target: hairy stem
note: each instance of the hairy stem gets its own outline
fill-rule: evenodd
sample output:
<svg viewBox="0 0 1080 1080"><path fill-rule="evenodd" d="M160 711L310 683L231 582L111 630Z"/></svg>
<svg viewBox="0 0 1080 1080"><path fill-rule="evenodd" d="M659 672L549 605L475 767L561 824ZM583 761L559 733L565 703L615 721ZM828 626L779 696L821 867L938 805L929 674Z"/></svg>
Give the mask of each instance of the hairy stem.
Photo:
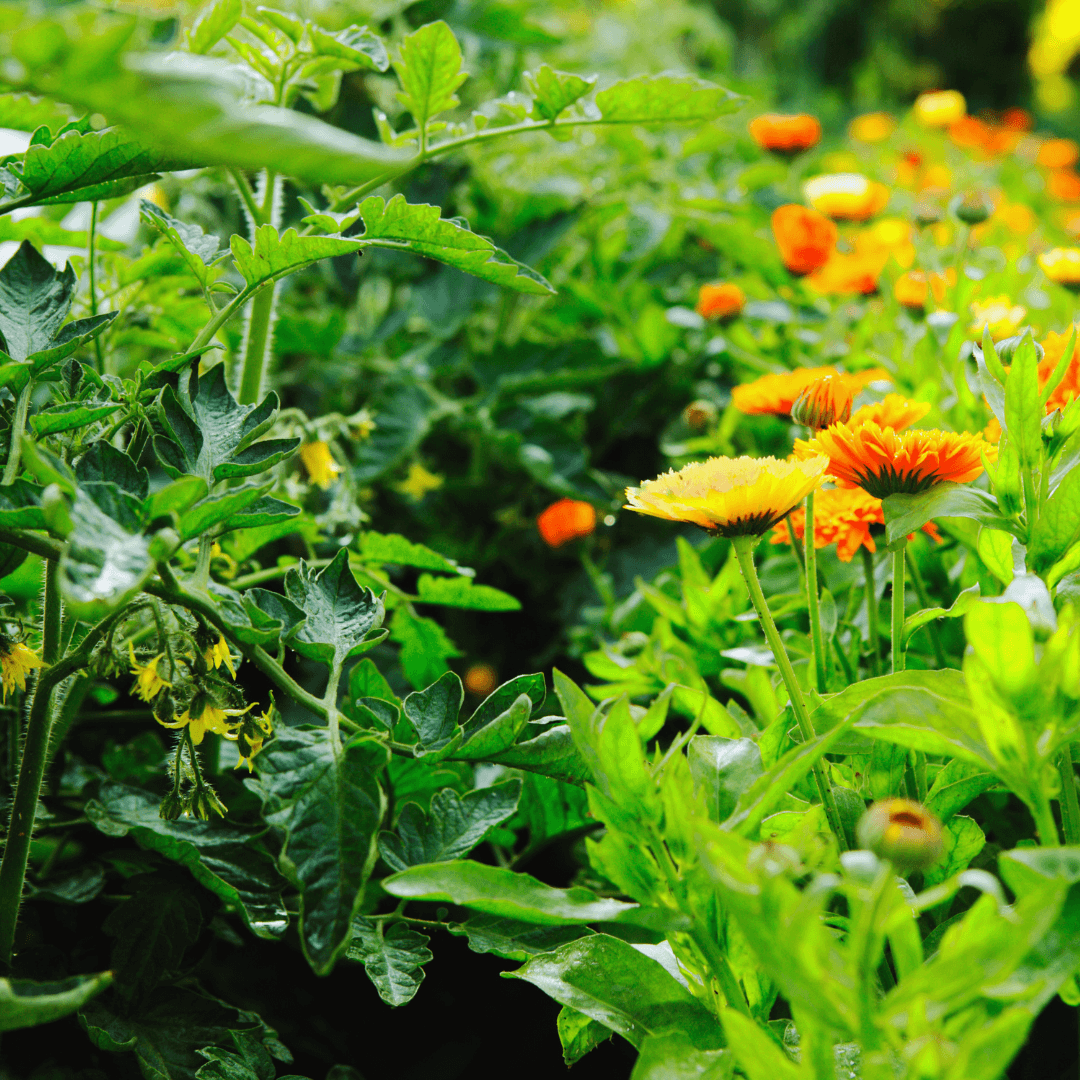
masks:
<svg viewBox="0 0 1080 1080"><path fill-rule="evenodd" d="M193 578L193 584L200 592L205 592L209 581L209 572L213 542L213 538L206 532L200 535L196 566Z"/></svg>
<svg viewBox="0 0 1080 1080"><path fill-rule="evenodd" d="M903 637L904 629L905 595L905 550L907 541L903 540L897 550L893 552L893 581L891 607L891 639L892 647L891 660L893 673L903 671L905 666Z"/></svg>
<svg viewBox="0 0 1080 1080"><path fill-rule="evenodd" d="M45 565L44 584L44 599L42 617L42 658L45 664L51 666L59 659L60 647L60 635L63 606L60 591L59 562L54 560L48 560Z"/></svg>
<svg viewBox="0 0 1080 1080"><path fill-rule="evenodd" d="M827 689L827 658L822 634L819 607L818 583L814 523L814 491L806 496L805 509L804 548L808 607L816 684L819 693L825 693Z"/></svg>
<svg viewBox="0 0 1080 1080"><path fill-rule="evenodd" d="M251 302L245 334L238 398L241 404L257 403L262 394L268 358L272 348L272 333L278 293L278 283L273 283L260 291ZM252 242L254 246L256 229L265 224L278 224L281 178L267 170L263 175L261 192L252 217Z"/></svg>
<svg viewBox="0 0 1080 1080"><path fill-rule="evenodd" d="M33 387L33 379L28 377L26 383L20 392L16 404L15 413L12 422L8 455L0 485L9 486L14 482L18 475L21 456L22 441L25 428L31 394Z"/></svg>

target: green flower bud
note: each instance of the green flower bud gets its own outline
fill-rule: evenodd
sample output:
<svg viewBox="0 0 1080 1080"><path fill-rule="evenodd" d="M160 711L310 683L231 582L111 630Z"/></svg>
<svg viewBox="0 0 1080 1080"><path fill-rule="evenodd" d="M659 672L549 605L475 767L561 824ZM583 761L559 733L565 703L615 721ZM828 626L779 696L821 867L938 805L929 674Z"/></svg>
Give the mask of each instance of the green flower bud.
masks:
<svg viewBox="0 0 1080 1080"><path fill-rule="evenodd" d="M151 538L149 546L149 556L158 562L167 561L180 545L180 538L176 531L167 527L160 530Z"/></svg>
<svg viewBox="0 0 1080 1080"><path fill-rule="evenodd" d="M968 192L956 199L950 207L955 216L961 221L970 226L974 226L982 223L988 219L993 212L993 205L985 195L980 192Z"/></svg>
<svg viewBox="0 0 1080 1080"><path fill-rule="evenodd" d="M931 202L924 201L916 205L914 212L914 218L916 225L920 228L924 228L939 223L942 219L942 212L940 207Z"/></svg>
<svg viewBox="0 0 1080 1080"><path fill-rule="evenodd" d="M902 873L924 869L936 862L943 850L941 822L921 805L909 800L897 798L877 802L870 807L859 821L857 828L857 839L860 846L889 861Z"/></svg>
<svg viewBox="0 0 1080 1080"><path fill-rule="evenodd" d="M700 433L716 422L718 415L717 407L711 402L701 398L690 403L683 411L683 418L688 428L695 433Z"/></svg>
<svg viewBox="0 0 1080 1080"><path fill-rule="evenodd" d="M1012 363L1016 352L1026 338L1031 338L1035 349L1037 361L1042 361L1045 351L1042 345L1033 340L1032 332L1029 327L1023 333L1006 338L996 343L995 350L999 360L1004 365L1008 366Z"/></svg>
<svg viewBox="0 0 1080 1080"><path fill-rule="evenodd" d="M159 815L162 819L170 821L178 819L185 811L185 798L173 792L169 792L163 799L160 805L159 811Z"/></svg>

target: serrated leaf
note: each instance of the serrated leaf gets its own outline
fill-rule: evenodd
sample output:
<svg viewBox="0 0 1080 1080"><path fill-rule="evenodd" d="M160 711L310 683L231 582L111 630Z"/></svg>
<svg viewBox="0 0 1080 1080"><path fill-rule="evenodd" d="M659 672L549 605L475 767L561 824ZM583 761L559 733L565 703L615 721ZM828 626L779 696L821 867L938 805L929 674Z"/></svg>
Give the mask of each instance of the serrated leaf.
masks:
<svg viewBox="0 0 1080 1080"><path fill-rule="evenodd" d="M401 643L399 658L406 677L412 686L418 688L426 687L447 671L447 658L461 655L439 624L431 619L414 615L407 607L398 607L394 612L391 628L391 640Z"/></svg>
<svg viewBox="0 0 1080 1080"><path fill-rule="evenodd" d="M495 915L478 914L471 917L461 924L449 927L451 933L467 935L470 950L477 953L491 953L506 959L522 961L537 953L550 951L580 937L588 931L576 926L543 926Z"/></svg>
<svg viewBox="0 0 1080 1080"><path fill-rule="evenodd" d="M283 523L300 514L300 506L266 495L256 500L225 521L222 528L223 532L239 529L258 528Z"/></svg>
<svg viewBox="0 0 1080 1080"><path fill-rule="evenodd" d="M353 926L354 935L346 952L347 958L361 962L383 1001L392 1006L404 1005L414 997L424 977L423 966L432 959L428 937L399 922L384 930L383 924L362 917L355 920Z"/></svg>
<svg viewBox="0 0 1080 1080"><path fill-rule="evenodd" d="M432 797L429 815L416 803L408 803L401 812L395 832L383 832L379 838L379 852L392 870L399 871L418 864L446 861L461 858L483 841L490 831L513 814L517 807L521 791L521 780L512 780L460 796L452 789L443 789Z"/></svg>
<svg viewBox="0 0 1080 1080"><path fill-rule="evenodd" d="M435 259L484 280L523 292L541 295L555 293L554 289L542 276L512 258L486 238L474 233L466 226L454 220L442 219L440 207L424 204L409 204L400 193L386 203L380 196L371 196L359 205L366 231L360 239L361 245L407 249L425 257Z"/></svg>
<svg viewBox="0 0 1080 1080"><path fill-rule="evenodd" d="M362 246L358 241L338 237L302 236L292 227L280 235L275 227L266 223L256 230L254 246L242 236L234 235L230 242L236 267L251 288L268 283L324 258L356 253Z"/></svg>
<svg viewBox="0 0 1080 1080"><path fill-rule="evenodd" d="M140 203L140 216L164 236L181 257L201 285L206 286L211 278L210 267L226 254L218 237L205 233L201 227L195 224L188 224L173 218L155 204L143 199Z"/></svg>
<svg viewBox="0 0 1080 1080"><path fill-rule="evenodd" d="M458 101L455 91L467 79L467 73L462 70L462 57L460 47L450 28L443 20L423 25L403 40L399 58L393 65L403 88L397 97L412 116L416 127L423 131L431 118L457 105Z"/></svg>
<svg viewBox="0 0 1080 1080"><path fill-rule="evenodd" d="M576 746L569 725L562 724L550 727L535 738L517 743L490 756L490 761L510 767L537 773L570 783L583 784L590 776L589 767Z"/></svg>
<svg viewBox="0 0 1080 1080"><path fill-rule="evenodd" d="M30 418L30 426L35 436L39 436L78 429L104 419L121 408L123 404L85 404L77 402L67 402L36 414Z"/></svg>
<svg viewBox="0 0 1080 1080"><path fill-rule="evenodd" d="M285 833L280 863L301 890L300 939L309 962L317 974L327 974L348 943L352 922L362 901L364 888L376 857L376 837L385 809L385 798L377 780L390 756L384 742L355 736L341 749L335 749L327 729L282 728L256 759L258 778L256 787L264 803L264 818Z"/></svg>
<svg viewBox="0 0 1080 1080"><path fill-rule="evenodd" d="M358 553L361 561L393 564L454 573L461 573L457 564L422 544L413 543L399 534L382 534L371 531L365 531L358 540Z"/></svg>
<svg viewBox="0 0 1080 1080"><path fill-rule="evenodd" d="M108 971L93 975L79 975L58 981L38 982L22 979L0 979L0 1031L16 1030L53 1022L79 1009L113 982L113 972Z"/></svg>
<svg viewBox="0 0 1080 1080"><path fill-rule="evenodd" d="M544 63L535 73L526 73L525 77L526 83L534 98L532 113L533 119L554 120L568 107L591 91L596 82L596 75L588 79L555 70Z"/></svg>
<svg viewBox="0 0 1080 1080"><path fill-rule="evenodd" d="M529 721L533 706L528 694L521 694L507 709L479 727L465 731L462 745L453 751L457 760L490 760L492 756L512 746Z"/></svg>
<svg viewBox="0 0 1080 1080"><path fill-rule="evenodd" d="M383 40L366 26L350 26L334 35L314 25L309 25L309 34L312 46L319 55L346 61L355 66L385 72L389 66L389 58Z"/></svg>
<svg viewBox="0 0 1080 1080"><path fill-rule="evenodd" d="M34 354L48 349L57 336L72 304L76 281L74 271L69 263L60 273L25 240L0 271L0 334L6 355L16 362L26 361Z"/></svg>
<svg viewBox="0 0 1080 1080"><path fill-rule="evenodd" d="M745 101L743 97L717 85L692 76L662 75L641 76L619 82L596 95L596 103L606 123L705 122L735 111Z"/></svg>
<svg viewBox="0 0 1080 1080"><path fill-rule="evenodd" d="M270 482L265 484L250 484L209 495L181 513L178 524L178 530L182 540L187 540L217 527L256 502L274 485Z"/></svg>
<svg viewBox="0 0 1080 1080"><path fill-rule="evenodd" d="M203 9L191 30L185 36L189 51L194 54L205 54L227 34L232 30L242 15L242 0L215 0Z"/></svg>
<svg viewBox="0 0 1080 1080"><path fill-rule="evenodd" d="M508 594L490 586L476 585L468 577L435 577L429 574L422 574L417 583L418 602L437 604L459 608L489 611L509 611L522 609L520 602Z"/></svg>

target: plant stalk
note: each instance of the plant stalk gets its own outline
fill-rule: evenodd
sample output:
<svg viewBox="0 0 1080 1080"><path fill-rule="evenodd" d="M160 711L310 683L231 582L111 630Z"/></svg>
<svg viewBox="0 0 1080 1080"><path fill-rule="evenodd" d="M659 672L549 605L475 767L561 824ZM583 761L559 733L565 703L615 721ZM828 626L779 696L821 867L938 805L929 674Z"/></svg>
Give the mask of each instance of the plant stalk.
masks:
<svg viewBox="0 0 1080 1080"><path fill-rule="evenodd" d="M805 508L804 548L808 607L817 691L822 694L827 691L827 656L823 639L820 619L814 521L814 491L806 495Z"/></svg>
<svg viewBox="0 0 1080 1080"><path fill-rule="evenodd" d="M1065 842L1068 846L1080 846L1080 801L1078 797L1071 745L1067 744L1060 751L1058 757L1058 766L1061 783L1060 805Z"/></svg>
<svg viewBox="0 0 1080 1080"><path fill-rule="evenodd" d="M100 202L94 201L91 205L91 214L88 238L87 263L90 316L94 318L98 313L98 303L96 283L96 243ZM97 372L105 373L105 364L101 341L101 334L94 337L94 347Z"/></svg>
<svg viewBox="0 0 1080 1080"><path fill-rule="evenodd" d="M871 673L875 678L881 674L881 664L879 638L879 613L876 589L873 554L864 546L860 548L863 562L866 585L866 600Z"/></svg>
<svg viewBox="0 0 1080 1080"><path fill-rule="evenodd" d="M257 293L251 302L246 329L238 395L239 404L253 404L258 402L262 394L268 358L272 348L272 333L279 287L278 282L273 282ZM281 178L267 170L263 176L261 195L252 224L252 243L254 247L258 227L267 224L277 225Z"/></svg>
<svg viewBox="0 0 1080 1080"><path fill-rule="evenodd" d="M19 394L12 423L8 455L0 485L9 486L14 483L19 471L22 442L33 385L33 379L28 377L27 381Z"/></svg>
<svg viewBox="0 0 1080 1080"><path fill-rule="evenodd" d="M905 669L903 636L904 630L905 600L905 550L907 541L903 540L900 547L893 554L893 585L891 611L891 641L892 645L891 660L893 674Z"/></svg>

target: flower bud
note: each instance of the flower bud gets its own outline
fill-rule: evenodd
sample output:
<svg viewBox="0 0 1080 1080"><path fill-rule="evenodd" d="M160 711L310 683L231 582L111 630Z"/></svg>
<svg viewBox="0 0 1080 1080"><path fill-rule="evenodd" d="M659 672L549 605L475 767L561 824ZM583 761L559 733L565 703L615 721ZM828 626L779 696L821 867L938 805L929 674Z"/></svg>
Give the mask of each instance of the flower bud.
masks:
<svg viewBox="0 0 1080 1080"><path fill-rule="evenodd" d="M967 192L954 201L951 207L952 211L959 220L970 226L974 226L982 223L988 219L993 212L993 204L980 192Z"/></svg>
<svg viewBox="0 0 1080 1080"><path fill-rule="evenodd" d="M718 410L712 402L703 399L699 399L690 403L683 411L683 418L688 428L695 433L699 433L705 430L717 420Z"/></svg>
<svg viewBox="0 0 1080 1080"><path fill-rule="evenodd" d="M169 792L162 800L159 810L159 816L163 819L169 821L177 820L185 811L185 798L173 792Z"/></svg>
<svg viewBox="0 0 1080 1080"><path fill-rule="evenodd" d="M174 529L166 527L156 532L150 541L148 552L151 558L159 562L167 561L180 545L180 537Z"/></svg>
<svg viewBox="0 0 1080 1080"><path fill-rule="evenodd" d="M922 228L938 224L942 219L942 212L940 207L933 203L928 201L922 201L915 206L914 213L914 218L916 225Z"/></svg>
<svg viewBox="0 0 1080 1080"><path fill-rule="evenodd" d="M860 846L889 861L902 873L924 869L935 863L943 851L942 830L939 820L918 803L905 799L895 798L874 803L861 818L857 827L857 839Z"/></svg>
<svg viewBox="0 0 1080 1080"><path fill-rule="evenodd" d="M836 423L844 423L850 418L852 409L852 394L845 380L837 376L830 376L814 382L807 386L795 401L791 410L791 416L794 421L814 430L824 429Z"/></svg>
<svg viewBox="0 0 1080 1080"><path fill-rule="evenodd" d="M1030 338L1035 350L1037 362L1041 362L1045 354L1044 347L1034 340L1030 329L1026 329L1023 333L1011 336L995 343L995 351L1001 363L1007 366L1012 364L1016 352L1026 338Z"/></svg>
<svg viewBox="0 0 1080 1080"><path fill-rule="evenodd" d="M221 802L213 788L204 782L186 796L186 809L187 813L201 820L209 820L212 812L224 817L228 808Z"/></svg>

